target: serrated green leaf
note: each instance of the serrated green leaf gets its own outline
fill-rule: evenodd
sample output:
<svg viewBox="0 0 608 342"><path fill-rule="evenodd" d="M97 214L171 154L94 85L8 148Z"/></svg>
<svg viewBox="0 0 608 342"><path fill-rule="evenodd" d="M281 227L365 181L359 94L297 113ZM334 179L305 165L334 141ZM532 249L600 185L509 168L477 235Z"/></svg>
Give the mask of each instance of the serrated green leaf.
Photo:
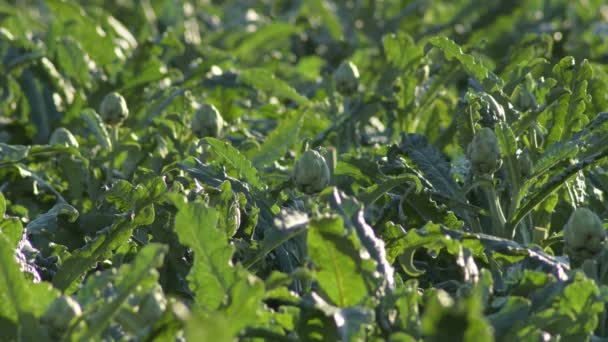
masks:
<svg viewBox="0 0 608 342"><path fill-rule="evenodd" d="M76 208L66 203L57 203L47 212L39 216L31 222L27 224L26 228L29 233L34 233L34 234L42 232L49 225L49 221L56 220L58 216L67 216L67 220L70 222L74 222L78 218L79 214Z"/></svg>
<svg viewBox="0 0 608 342"><path fill-rule="evenodd" d="M438 36L430 39L429 42L430 43L443 51L446 56L449 60L454 59L458 60L466 72L471 76L477 79L478 81L488 85L488 90L492 90L493 88L502 86L504 82L498 76L481 64L481 62L471 55L463 52L461 47L456 44L455 42L444 36Z"/></svg>
<svg viewBox="0 0 608 342"><path fill-rule="evenodd" d="M99 335L111 322L112 317L116 315L121 306L125 303L130 295L135 292L136 288L140 291L150 289L155 285L159 275L156 269L162 266L164 261L164 257L168 250L168 246L152 243L141 249L132 263L123 265L113 277L115 278L115 285L117 292L114 299L104 303L102 307L80 318L89 321L90 325L82 333L81 339L87 340Z"/></svg>
<svg viewBox="0 0 608 342"><path fill-rule="evenodd" d="M129 220L124 218L120 218L111 226L98 233L95 239L87 244L83 247L75 251L64 261L62 266L56 274L53 280L53 285L66 293L72 293L78 289L79 283L88 271L96 265L100 261L110 256L111 252L128 240L131 235L132 231L136 226Z"/></svg>
<svg viewBox="0 0 608 342"><path fill-rule="evenodd" d="M587 104L590 104L590 98L587 92L587 85L592 76L592 68L586 59L577 66L573 57L565 57L553 68L553 72L559 82L557 87L563 87L570 92L567 95L560 97L556 105L552 111L551 124L547 138L547 145L550 146L568 137L573 133L578 131L589 122L589 118L586 112Z"/></svg>
<svg viewBox="0 0 608 342"><path fill-rule="evenodd" d="M422 57L422 48L417 45L411 36L402 32L397 33L393 33L386 35L382 38L383 48L388 63L389 63L399 70L403 70L413 61Z"/></svg>
<svg viewBox="0 0 608 342"><path fill-rule="evenodd" d="M227 142L213 138L207 137L204 141L211 146L211 151L223 162L227 163L242 177L252 186L256 188L260 188L261 184L257 175L257 171L249 160L235 148Z"/></svg>
<svg viewBox="0 0 608 342"><path fill-rule="evenodd" d="M302 121L306 111L300 111L282 120L278 125L267 137L259 149L251 157L253 164L258 168L266 166L282 157L293 145L297 140L299 131L302 125Z"/></svg>
<svg viewBox="0 0 608 342"><path fill-rule="evenodd" d="M194 264L188 275L189 284L196 297L196 304L207 310L216 310L230 293L230 289L235 280L235 271L231 264L231 259L234 249L228 242L226 233L216 228L219 214L215 209L207 207L200 203L183 203L178 201L175 205L179 208L175 221L175 230L181 243L192 249L194 253Z"/></svg>
<svg viewBox="0 0 608 342"><path fill-rule="evenodd" d="M309 105L310 101L305 97L301 95L286 82L278 78L267 70L263 69L248 69L241 72L239 76L240 81L255 88L256 90L265 92L269 94L277 97L294 101L300 105Z"/></svg>
<svg viewBox="0 0 608 342"><path fill-rule="evenodd" d="M366 283L363 277L362 261L359 252L346 233L342 219L337 217L328 217L311 221L308 230L307 242L309 255L317 269L316 278L323 290L331 301L336 305L343 308L359 304L368 295Z"/></svg>

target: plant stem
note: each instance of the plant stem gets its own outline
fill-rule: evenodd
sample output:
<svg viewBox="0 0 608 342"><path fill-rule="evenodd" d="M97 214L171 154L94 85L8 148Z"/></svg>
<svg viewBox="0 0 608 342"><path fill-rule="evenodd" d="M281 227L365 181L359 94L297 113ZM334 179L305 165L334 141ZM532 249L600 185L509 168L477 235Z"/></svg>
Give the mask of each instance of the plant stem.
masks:
<svg viewBox="0 0 608 342"><path fill-rule="evenodd" d="M489 184L488 182L482 182L482 188L488 202L493 224L493 231L498 235L505 238L505 232L504 230L506 222L507 222L503 212L501 204L495 189L493 185L490 180Z"/></svg>

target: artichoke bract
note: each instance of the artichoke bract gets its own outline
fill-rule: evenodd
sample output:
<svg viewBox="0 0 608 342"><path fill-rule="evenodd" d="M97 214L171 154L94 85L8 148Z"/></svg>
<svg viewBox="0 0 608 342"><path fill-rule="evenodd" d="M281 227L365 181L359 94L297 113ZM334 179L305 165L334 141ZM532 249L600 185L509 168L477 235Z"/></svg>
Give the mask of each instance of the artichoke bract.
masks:
<svg viewBox="0 0 608 342"><path fill-rule="evenodd" d="M336 90L340 93L344 95L350 95L354 93L357 89L359 85L359 77L360 77L358 69L356 65L349 61L343 61L336 70L334 74L334 79L336 86Z"/></svg>
<svg viewBox="0 0 608 342"><path fill-rule="evenodd" d="M330 178L330 171L326 161L323 156L316 151L312 150L307 150L302 155L300 159L294 164L293 179L298 189L299 190L307 194L311 194L319 192L325 188L329 184Z"/></svg>
<svg viewBox="0 0 608 342"><path fill-rule="evenodd" d="M565 251L570 258L574 265L580 264L585 260L594 258L603 250L606 237L606 232L599 217L593 212L586 208L577 208L571 215L568 221L564 226L563 230L564 238Z"/></svg>
<svg viewBox="0 0 608 342"><path fill-rule="evenodd" d="M129 110L126 101L122 95L116 92L113 92L106 95L100 104L99 113L101 117L106 124L113 125L117 125L123 122L129 115Z"/></svg>
<svg viewBox="0 0 608 342"><path fill-rule="evenodd" d="M79 144L74 135L66 128L60 127L55 130L52 134L49 140L49 145L65 145L63 146L78 148Z"/></svg>
<svg viewBox="0 0 608 342"><path fill-rule="evenodd" d="M487 175L492 174L498 170L502 164L501 155L499 144L495 134L493 130L487 127L484 127L477 131L472 141L467 148L467 152L474 174L479 175Z"/></svg>
<svg viewBox="0 0 608 342"><path fill-rule="evenodd" d="M191 124L191 129L194 135L200 138L207 137L212 137L216 138L221 136L224 123L223 119L218 109L213 104L203 104L194 114Z"/></svg>
<svg viewBox="0 0 608 342"><path fill-rule="evenodd" d="M81 315L82 311L79 303L70 296L63 295L56 298L49 306L41 318L40 317L42 323L48 326L55 332L61 332L66 330L69 326L72 319Z"/></svg>

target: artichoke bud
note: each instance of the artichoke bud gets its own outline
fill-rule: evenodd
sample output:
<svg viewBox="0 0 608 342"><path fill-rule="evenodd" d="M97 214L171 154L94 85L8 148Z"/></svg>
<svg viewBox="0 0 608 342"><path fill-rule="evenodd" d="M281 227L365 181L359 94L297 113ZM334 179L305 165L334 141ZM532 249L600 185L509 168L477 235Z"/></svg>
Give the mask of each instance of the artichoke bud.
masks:
<svg viewBox="0 0 608 342"><path fill-rule="evenodd" d="M99 113L102 118L106 124L111 125L119 125L127 118L129 114L129 110L126 102L123 96L116 92L113 92L106 95L102 101L99 109Z"/></svg>
<svg viewBox="0 0 608 342"><path fill-rule="evenodd" d="M49 141L49 145L65 145L63 146L78 148L79 144L74 135L66 128L60 127L55 130L52 134Z"/></svg>
<svg viewBox="0 0 608 342"><path fill-rule="evenodd" d="M319 192L325 188L329 184L330 178L330 171L326 161L322 155L318 152L313 150L307 150L302 155L300 159L294 164L293 179L298 189L307 194L311 194Z"/></svg>
<svg viewBox="0 0 608 342"><path fill-rule="evenodd" d="M73 319L81 315L82 311L78 302L69 296L62 295L54 300L49 306L41 318L41 322L49 327L56 332L61 332L67 329Z"/></svg>
<svg viewBox="0 0 608 342"><path fill-rule="evenodd" d="M606 236L605 230L599 217L593 212L586 208L577 208L571 215L563 229L565 251L568 255L575 266L580 264L585 260L595 258L603 249Z"/></svg>
<svg viewBox="0 0 608 342"><path fill-rule="evenodd" d="M360 77L358 69L356 65L349 61L343 61L339 66L334 73L334 79L336 86L336 90L343 95L350 95L356 92L358 88L359 84L359 77Z"/></svg>
<svg viewBox="0 0 608 342"><path fill-rule="evenodd" d="M194 114L191 124L191 129L194 135L200 138L207 137L218 137L221 135L224 122L219 110L214 106L210 104L203 104Z"/></svg>
<svg viewBox="0 0 608 342"><path fill-rule="evenodd" d="M467 152L474 174L479 175L485 175L492 174L498 170L501 167L502 163L499 144L494 132L492 129L485 127L477 131L472 141L467 148Z"/></svg>

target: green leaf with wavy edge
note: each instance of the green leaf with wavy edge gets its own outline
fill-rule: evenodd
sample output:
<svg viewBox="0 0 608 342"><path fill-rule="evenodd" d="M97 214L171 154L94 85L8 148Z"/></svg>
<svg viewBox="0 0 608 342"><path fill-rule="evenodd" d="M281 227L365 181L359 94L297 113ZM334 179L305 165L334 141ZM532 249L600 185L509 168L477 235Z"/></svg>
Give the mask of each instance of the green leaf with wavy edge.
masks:
<svg viewBox="0 0 608 342"><path fill-rule="evenodd" d="M28 233L38 233L43 232L48 225L50 220L56 220L60 216L66 216L69 222L74 222L79 217L79 213L77 209L70 205L66 203L57 203L47 212L37 217L33 220L27 224L26 229Z"/></svg>
<svg viewBox="0 0 608 342"><path fill-rule="evenodd" d="M233 169L251 185L256 188L261 188L261 184L257 174L257 171L249 159L227 142L210 137L204 138L205 142L211 146L211 152L217 156L220 160L222 162L228 163Z"/></svg>
<svg viewBox="0 0 608 342"><path fill-rule="evenodd" d="M377 200L384 194L388 193L390 190L403 184L410 183L415 186L414 192L418 193L422 192L423 186L420 180L417 176L413 175L405 175L387 179L381 184L375 184L364 190L364 192L359 194L358 197L366 206L373 204Z"/></svg>
<svg viewBox="0 0 608 342"><path fill-rule="evenodd" d="M554 175L545 183L526 198L505 227L509 230L507 231L512 231L527 214L529 213L539 204L555 191L565 184L565 182L571 179L580 171L605 161L608 157L608 147L607 149L580 161L569 165L562 171Z"/></svg>
<svg viewBox="0 0 608 342"><path fill-rule="evenodd" d="M69 294L74 292L78 289L79 283L88 271L96 265L100 261L108 257L114 249L126 242L130 238L133 229L137 228L136 224L125 218L119 218L113 225L101 231L97 234L96 238L81 248L75 251L65 260L53 279L53 285L57 288Z"/></svg>
<svg viewBox="0 0 608 342"><path fill-rule="evenodd" d="M115 297L109 301L104 303L103 307L95 307L94 311L88 312L80 317L80 321L86 320L90 323L85 330L81 332L80 340L89 340L99 335L111 323L112 317L116 315L123 304L126 303L129 296L137 290L144 291L151 288L157 284L159 274L156 269L162 266L164 261L164 257L168 251L168 247L164 245L155 243L150 243L141 249L135 258L131 263L122 265L114 276L115 280L115 287L118 291Z"/></svg>
<svg viewBox="0 0 608 342"><path fill-rule="evenodd" d="M316 278L320 286L334 304L342 308L357 305L368 296L367 286L363 276L362 262L360 252L346 232L341 217L325 217L310 222L308 230L307 242L309 255L316 268Z"/></svg>
<svg viewBox="0 0 608 342"><path fill-rule="evenodd" d="M573 57L565 57L553 68L553 72L559 82L557 87L563 87L570 92L567 95L560 97L552 111L551 124L548 135L546 138L547 147L568 137L573 133L580 130L584 125L588 123L589 118L586 114L587 103L590 103L590 98L587 92L587 85L592 76L592 69L587 60L584 60L577 66Z"/></svg>
<svg viewBox="0 0 608 342"><path fill-rule="evenodd" d="M234 56L242 60L253 62L258 58L266 53L270 53L274 48L278 48L282 43L287 41L291 35L300 31L300 27L288 23L275 21L259 27L254 32L243 37L243 39L231 49L229 55Z"/></svg>
<svg viewBox="0 0 608 342"><path fill-rule="evenodd" d="M387 62L399 70L405 70L409 64L423 57L423 53L422 48L417 45L411 36L403 32L398 33L393 33L383 36L382 41L384 54L386 55Z"/></svg>
<svg viewBox="0 0 608 342"><path fill-rule="evenodd" d="M203 203L187 203L177 198L174 202L178 210L175 220L175 230L181 243L191 248L194 253L194 264L188 275L189 286L195 294L197 305L207 310L215 310L224 302L224 298L229 295L231 286L235 283L235 271L231 264L231 259L235 248L228 243L227 234L216 227L219 215L215 209L206 207Z"/></svg>
<svg viewBox="0 0 608 342"><path fill-rule="evenodd" d="M72 147L68 147L60 145L11 145L3 143L0 143L0 167L21 162L29 158L40 157L48 157L46 158L54 157L60 154L67 154L77 156L81 156L78 150Z"/></svg>
<svg viewBox="0 0 608 342"><path fill-rule="evenodd" d="M309 105L310 101L305 97L301 95L286 82L278 78L266 69L249 69L241 71L239 78L240 81L250 86L259 91L262 91L274 96L285 99L289 99L301 105Z"/></svg>
<svg viewBox="0 0 608 342"><path fill-rule="evenodd" d="M282 120L278 125L266 138L264 142L259 149L251 157L253 164L254 165L259 168L268 165L282 157L297 140L302 123L303 118L306 112L304 111L299 111Z"/></svg>
<svg viewBox="0 0 608 342"><path fill-rule="evenodd" d="M461 47L453 41L446 37L442 36L438 36L430 39L429 42L430 43L444 52L445 56L450 60L454 59L458 60L466 72L483 84L487 85L488 90L501 87L504 83L503 80L491 71L481 64L481 62L471 55L463 52Z"/></svg>

